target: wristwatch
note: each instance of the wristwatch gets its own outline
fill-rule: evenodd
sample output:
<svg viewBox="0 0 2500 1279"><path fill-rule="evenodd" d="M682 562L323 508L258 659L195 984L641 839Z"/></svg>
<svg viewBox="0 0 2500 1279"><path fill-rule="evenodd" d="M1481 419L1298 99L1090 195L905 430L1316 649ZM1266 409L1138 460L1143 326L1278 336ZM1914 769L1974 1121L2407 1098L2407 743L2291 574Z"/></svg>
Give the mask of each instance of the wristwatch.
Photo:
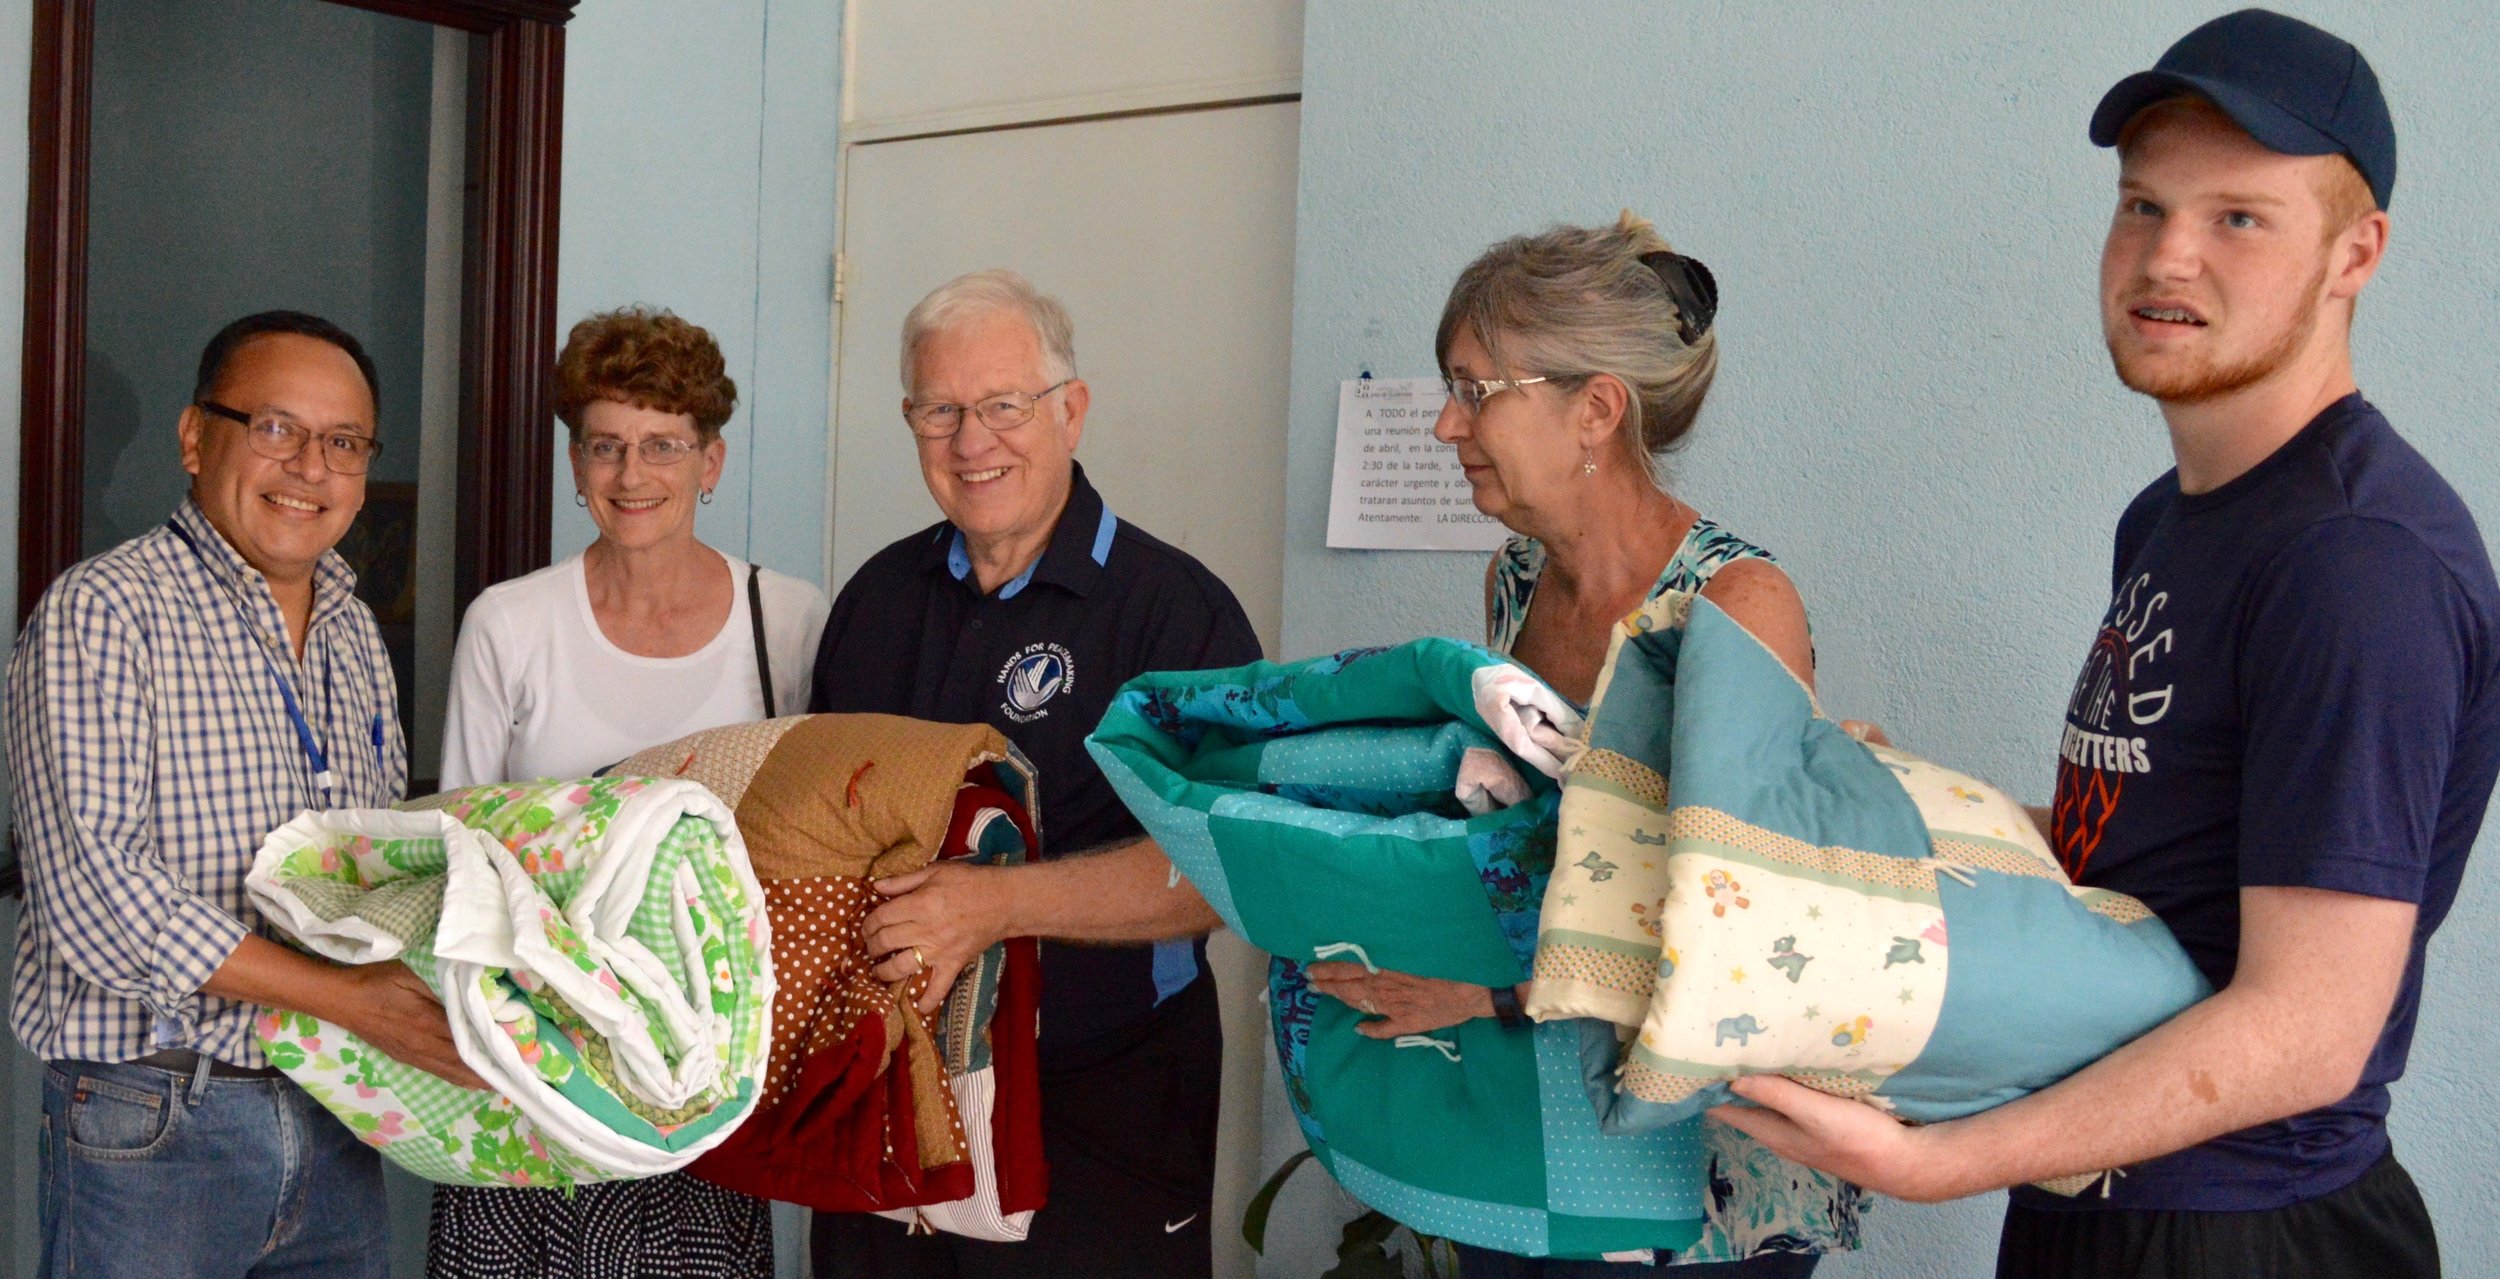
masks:
<svg viewBox="0 0 2500 1279"><path fill-rule="evenodd" d="M1497 986L1489 988L1495 1019L1504 1027L1517 1028L1529 1025L1529 1019L1524 1015L1514 987L1510 986Z"/></svg>

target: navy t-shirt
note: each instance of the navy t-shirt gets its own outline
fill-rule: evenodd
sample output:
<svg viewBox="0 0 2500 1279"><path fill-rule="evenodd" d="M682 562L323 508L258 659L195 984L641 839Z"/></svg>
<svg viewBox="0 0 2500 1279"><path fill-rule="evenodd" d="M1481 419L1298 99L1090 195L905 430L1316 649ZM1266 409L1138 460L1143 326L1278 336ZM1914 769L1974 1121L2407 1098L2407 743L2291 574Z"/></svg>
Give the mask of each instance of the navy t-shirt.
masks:
<svg viewBox="0 0 2500 1279"><path fill-rule="evenodd" d="M2500 763L2500 591L2475 521L2449 485L2358 393L2337 402L2249 472L2206 494L2182 495L2174 470L2135 498L2116 529L2113 599L2067 706L2051 838L2076 881L2137 896L2156 912L2217 989L2231 981L2237 959L2243 886L2305 886L2419 904L2418 922L2402 986L2357 1089L2332 1106L2233 1134L2127 1169L2108 1194L2069 1199L2018 1189L2017 1203L2043 1209L2260 1210L2306 1201L2349 1185L2387 1151L2388 1085L2402 1074L2418 1011L2424 946L2451 906Z"/></svg>
<svg viewBox="0 0 2500 1279"><path fill-rule="evenodd" d="M815 665L811 711L888 713L947 723L989 723L1016 745L1038 769L1043 855L1063 856L1141 837L1140 827L1083 747L1120 685L1145 671L1230 667L1261 659L1261 645L1228 587L1194 558L1112 515L1079 466L1051 542L1025 574L984 595L955 528L943 522L892 544L872 557L844 584L824 631ZM1089 1058L1086 1049L1140 1023L1158 1004L1202 977L1204 943L1181 940L1150 946L1043 944L1039 1054L1045 1068L1073 1068Z"/></svg>

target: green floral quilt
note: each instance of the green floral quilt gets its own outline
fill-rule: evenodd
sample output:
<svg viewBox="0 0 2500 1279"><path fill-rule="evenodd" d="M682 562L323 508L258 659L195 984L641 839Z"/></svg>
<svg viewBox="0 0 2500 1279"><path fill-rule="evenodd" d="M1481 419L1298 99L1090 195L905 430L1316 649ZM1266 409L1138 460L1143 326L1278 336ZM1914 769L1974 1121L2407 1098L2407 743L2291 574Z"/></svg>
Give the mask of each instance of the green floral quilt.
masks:
<svg viewBox="0 0 2500 1279"><path fill-rule="evenodd" d="M400 959L442 997L461 1056L494 1090L470 1091L386 1057L337 1025L298 1012L265 1011L258 1030L269 1059L394 1162L433 1182L552 1187L674 1171L727 1137L751 1110L767 1055L774 984L763 899L728 809L693 782L608 777L471 788L412 802L399 809L309 812L269 836L247 880L255 905L297 946L343 963Z"/></svg>

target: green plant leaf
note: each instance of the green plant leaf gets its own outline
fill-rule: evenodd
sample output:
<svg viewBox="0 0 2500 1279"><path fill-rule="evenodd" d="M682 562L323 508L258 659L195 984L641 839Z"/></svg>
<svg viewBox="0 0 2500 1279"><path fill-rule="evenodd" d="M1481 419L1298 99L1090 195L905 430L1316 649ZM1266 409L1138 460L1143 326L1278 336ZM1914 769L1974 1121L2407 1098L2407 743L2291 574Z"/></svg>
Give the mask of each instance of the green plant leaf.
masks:
<svg viewBox="0 0 2500 1279"><path fill-rule="evenodd" d="M1313 1153L1306 1149L1294 1154L1281 1164L1247 1205L1242 1222L1243 1237L1254 1252L1263 1254L1265 1235L1275 1199L1288 1179L1304 1163L1313 1158Z"/></svg>
<svg viewBox="0 0 2500 1279"><path fill-rule="evenodd" d="M1347 1224L1341 1237L1337 1264L1322 1274L1321 1279L1403 1279L1403 1267L1399 1258L1388 1251L1388 1244L1401 1225L1375 1209L1357 1217Z"/></svg>
<svg viewBox="0 0 2500 1279"><path fill-rule="evenodd" d="M1431 1279L1441 1279L1445 1275L1452 1279L1464 1279L1455 1244L1449 1239L1411 1231L1419 1244L1426 1274Z"/></svg>

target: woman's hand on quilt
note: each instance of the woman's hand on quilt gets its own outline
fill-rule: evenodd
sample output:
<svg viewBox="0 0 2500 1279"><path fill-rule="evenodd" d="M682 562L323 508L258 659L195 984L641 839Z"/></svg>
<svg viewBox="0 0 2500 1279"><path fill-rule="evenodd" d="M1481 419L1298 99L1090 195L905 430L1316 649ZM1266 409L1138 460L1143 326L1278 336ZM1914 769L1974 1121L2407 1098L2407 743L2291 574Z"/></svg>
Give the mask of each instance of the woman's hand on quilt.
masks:
<svg viewBox="0 0 2500 1279"><path fill-rule="evenodd" d="M1982 1190L1948 1185L1942 1160L1930 1148L1936 1128L1911 1126L1865 1102L1831 1096L1777 1075L1761 1074L1732 1080L1731 1089L1753 1107L1725 1105L1708 1110L1708 1116L1744 1132L1780 1157L1828 1172L1873 1191L1909 1202L1938 1202Z"/></svg>
<svg viewBox="0 0 2500 1279"><path fill-rule="evenodd" d="M1357 1032L1377 1040L1439 1030L1474 1018L1494 1016L1491 993L1486 987L1385 971L1375 972L1358 963L1331 961L1309 964L1304 971L1314 988L1367 1015L1357 1026Z"/></svg>
<svg viewBox="0 0 2500 1279"><path fill-rule="evenodd" d="M344 969L352 985L350 996L329 1019L359 1036L392 1059L435 1075L459 1087L489 1091L491 1086L464 1063L453 1039L446 1013L435 993L402 962L390 960Z"/></svg>
<svg viewBox="0 0 2500 1279"><path fill-rule="evenodd" d="M958 974L1006 935L1011 914L1006 895L1011 886L1001 869L943 861L909 873L873 881L874 890L890 899L867 915L862 936L868 953L879 958L872 975L887 983L905 981L925 972L928 978L916 1002L922 1015L933 1015L943 1004Z"/></svg>

